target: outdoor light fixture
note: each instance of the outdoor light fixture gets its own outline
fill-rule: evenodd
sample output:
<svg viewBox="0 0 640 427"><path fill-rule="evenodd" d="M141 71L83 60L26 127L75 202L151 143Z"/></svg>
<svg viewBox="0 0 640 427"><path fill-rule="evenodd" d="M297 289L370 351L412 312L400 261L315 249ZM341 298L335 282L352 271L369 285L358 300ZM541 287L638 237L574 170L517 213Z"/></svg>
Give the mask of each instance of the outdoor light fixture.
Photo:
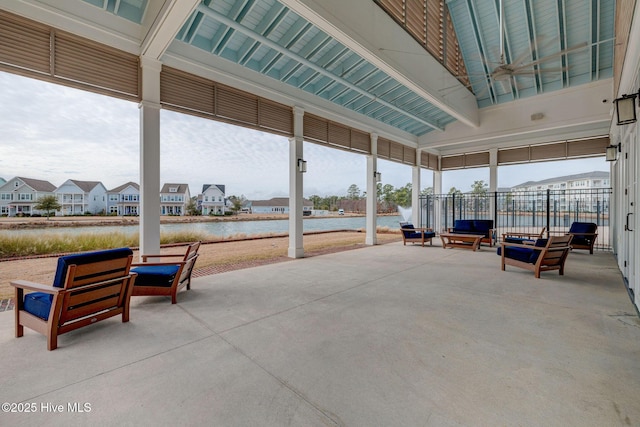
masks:
<svg viewBox="0 0 640 427"><path fill-rule="evenodd" d="M302 173L305 173L307 170L307 163L306 161L302 159L298 159L297 161L298 171Z"/></svg>
<svg viewBox="0 0 640 427"><path fill-rule="evenodd" d="M374 177L375 182L381 182L381 172L374 171L373 175Z"/></svg>
<svg viewBox="0 0 640 427"><path fill-rule="evenodd" d="M625 94L620 98L614 100L616 106L617 118L617 125L623 125L633 123L637 121L636 113L635 100L637 97L640 98L640 88L637 94L631 94L629 95Z"/></svg>
<svg viewBox="0 0 640 427"><path fill-rule="evenodd" d="M621 145L620 143L616 145L611 145L606 148L606 161L616 161L617 159L618 152L622 151L621 150Z"/></svg>

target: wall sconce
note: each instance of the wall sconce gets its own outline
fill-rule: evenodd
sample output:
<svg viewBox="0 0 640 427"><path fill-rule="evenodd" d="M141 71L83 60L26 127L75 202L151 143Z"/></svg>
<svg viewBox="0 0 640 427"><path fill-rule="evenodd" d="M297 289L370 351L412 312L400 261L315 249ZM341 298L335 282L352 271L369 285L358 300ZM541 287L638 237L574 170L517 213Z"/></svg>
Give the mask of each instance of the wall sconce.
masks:
<svg viewBox="0 0 640 427"><path fill-rule="evenodd" d="M381 182L381 172L374 171L373 175L375 183Z"/></svg>
<svg viewBox="0 0 640 427"><path fill-rule="evenodd" d="M606 148L606 161L616 161L618 153L621 151L621 145L620 143L616 145L611 145Z"/></svg>
<svg viewBox="0 0 640 427"><path fill-rule="evenodd" d="M301 173L306 173L307 171L307 163L306 161L302 159L298 159L297 161L298 171Z"/></svg>
<svg viewBox="0 0 640 427"><path fill-rule="evenodd" d="M617 125L623 125L633 123L637 121L636 112L635 101L636 97L640 98L640 88L637 94L633 94L629 95L625 94L620 98L613 100L616 106L617 120Z"/></svg>

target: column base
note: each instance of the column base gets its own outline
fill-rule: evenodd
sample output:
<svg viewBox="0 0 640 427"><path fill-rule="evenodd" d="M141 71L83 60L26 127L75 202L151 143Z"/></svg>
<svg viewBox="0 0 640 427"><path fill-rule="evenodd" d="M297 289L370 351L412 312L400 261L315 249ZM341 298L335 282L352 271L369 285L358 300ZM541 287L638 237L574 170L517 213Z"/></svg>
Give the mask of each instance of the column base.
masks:
<svg viewBox="0 0 640 427"><path fill-rule="evenodd" d="M288 251L288 257L291 258L303 258L304 256L304 249L302 248L289 248Z"/></svg>

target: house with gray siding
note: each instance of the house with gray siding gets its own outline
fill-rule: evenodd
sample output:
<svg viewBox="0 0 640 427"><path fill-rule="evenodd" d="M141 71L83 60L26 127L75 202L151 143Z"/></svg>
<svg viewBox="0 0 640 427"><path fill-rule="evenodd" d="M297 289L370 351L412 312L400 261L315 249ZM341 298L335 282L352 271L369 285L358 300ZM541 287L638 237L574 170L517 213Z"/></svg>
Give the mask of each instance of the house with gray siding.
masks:
<svg viewBox="0 0 640 427"><path fill-rule="evenodd" d="M107 205L106 195L107 191L106 187L100 182L96 181L82 181L69 179L53 191L58 198L61 208L57 214L62 215L82 215L86 213L97 214L106 213Z"/></svg>
<svg viewBox="0 0 640 427"><path fill-rule="evenodd" d="M160 192L160 203L161 215L177 215L181 216L185 215L187 205L190 200L190 193L188 184L183 184L165 183Z"/></svg>
<svg viewBox="0 0 640 427"><path fill-rule="evenodd" d="M139 216L140 200L140 193L139 184L132 182L128 182L117 187L107 191L107 213L121 216L132 215Z"/></svg>
<svg viewBox="0 0 640 427"><path fill-rule="evenodd" d="M23 177L14 177L0 186L0 215L5 216L44 214L44 212L34 209L40 198L49 195L53 195L56 187L51 183L47 181Z"/></svg>

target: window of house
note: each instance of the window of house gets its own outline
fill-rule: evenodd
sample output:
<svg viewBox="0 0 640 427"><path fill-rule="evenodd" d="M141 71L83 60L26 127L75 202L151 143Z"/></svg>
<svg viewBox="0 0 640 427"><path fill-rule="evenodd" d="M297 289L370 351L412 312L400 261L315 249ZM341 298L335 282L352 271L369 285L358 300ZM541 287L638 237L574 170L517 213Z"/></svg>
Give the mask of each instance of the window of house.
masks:
<svg viewBox="0 0 640 427"><path fill-rule="evenodd" d="M178 191L178 188L176 187L170 187L169 190L169 192L174 193Z"/></svg>

